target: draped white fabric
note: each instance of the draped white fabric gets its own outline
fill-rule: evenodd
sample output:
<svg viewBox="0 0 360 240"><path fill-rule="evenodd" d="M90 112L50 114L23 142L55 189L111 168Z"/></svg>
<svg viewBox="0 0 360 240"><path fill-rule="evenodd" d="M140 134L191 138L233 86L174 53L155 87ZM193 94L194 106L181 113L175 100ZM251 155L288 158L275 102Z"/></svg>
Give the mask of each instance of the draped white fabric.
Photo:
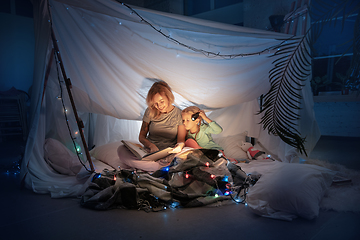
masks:
<svg viewBox="0 0 360 240"><path fill-rule="evenodd" d="M76 177L71 183L71 177L54 176L43 161L43 146L45 138L52 137L65 143L70 140L68 128L64 119L63 104L57 98L61 92L60 86L62 85L65 105L69 104L61 73L54 59L46 85L44 101L42 101L46 71L51 55L52 42L50 35L52 25L66 72L72 83L72 91L77 109L85 123L85 135L90 147L124 139L137 139L143 113L146 107L145 97L149 88L156 79L165 80L172 88L176 97L176 105L181 108L195 104L204 109L211 111L210 117L218 122L224 129L222 136L233 135L247 130L250 136L258 138L265 149L283 160L291 161L295 151L283 143L276 137L268 135L259 124L261 115L255 115L259 110L258 97L269 90L268 72L272 67L271 51L264 50L277 45L280 41L275 39L288 35L206 21L183 16L152 11L133 7L136 12L114 0L49 0L50 15L46 0L33 0L36 39L34 79L32 100L31 123L31 130L22 167L22 173L26 186L40 192L52 192L55 197L73 195L78 190ZM309 154L320 136L312 108L311 89L307 86L302 91L305 98L299 128L307 139L306 146ZM76 124L70 109L67 114L71 132ZM245 54L231 59L221 55ZM262 53L245 57L246 54L258 52ZM139 15L151 24L151 26L140 19ZM55 185L58 190L56 194L53 190ZM170 41L170 37L179 42Z"/></svg>

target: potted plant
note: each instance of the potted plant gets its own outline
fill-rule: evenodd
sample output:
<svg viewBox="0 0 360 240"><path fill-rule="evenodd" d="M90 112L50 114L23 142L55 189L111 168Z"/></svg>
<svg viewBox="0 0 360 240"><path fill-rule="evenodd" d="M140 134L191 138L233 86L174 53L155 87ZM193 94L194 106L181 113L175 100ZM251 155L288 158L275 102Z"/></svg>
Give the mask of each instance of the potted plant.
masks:
<svg viewBox="0 0 360 240"><path fill-rule="evenodd" d="M314 77L311 81L311 85L314 97L315 96L317 96L320 88L328 86L331 83L327 76L328 75L325 75L321 77L319 76Z"/></svg>
<svg viewBox="0 0 360 240"><path fill-rule="evenodd" d="M342 95L348 95L351 88L351 84L350 79L347 78L347 75L344 75L338 72L336 73L336 77L341 81L337 82L333 82L334 85L337 85L341 87L341 91Z"/></svg>

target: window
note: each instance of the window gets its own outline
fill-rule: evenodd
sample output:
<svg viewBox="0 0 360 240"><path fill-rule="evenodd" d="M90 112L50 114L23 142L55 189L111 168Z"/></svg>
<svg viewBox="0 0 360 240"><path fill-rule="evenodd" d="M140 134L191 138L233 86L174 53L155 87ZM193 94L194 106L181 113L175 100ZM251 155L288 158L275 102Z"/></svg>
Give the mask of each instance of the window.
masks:
<svg viewBox="0 0 360 240"><path fill-rule="evenodd" d="M350 66L353 53L352 44L352 40L354 37L354 26L357 15L353 14L346 18L343 26L342 24L343 20L341 15L337 20L335 26L334 23L324 25L321 34L313 46L314 47L313 56L313 68L312 89L314 95L323 94L329 94L329 92L347 94L350 90L354 90L353 86L345 79L345 77ZM312 27L316 22L317 24L319 19L312 18ZM312 28L313 34L317 33L313 26ZM344 53L346 56L341 57ZM319 12L314 12L319 15Z"/></svg>

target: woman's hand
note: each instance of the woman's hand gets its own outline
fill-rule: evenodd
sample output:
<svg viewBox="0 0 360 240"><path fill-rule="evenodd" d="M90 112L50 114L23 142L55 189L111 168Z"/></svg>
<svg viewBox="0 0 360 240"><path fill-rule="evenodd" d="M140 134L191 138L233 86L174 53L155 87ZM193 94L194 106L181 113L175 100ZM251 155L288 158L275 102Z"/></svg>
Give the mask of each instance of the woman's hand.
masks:
<svg viewBox="0 0 360 240"><path fill-rule="evenodd" d="M158 147L154 144L152 143L150 144L149 145L150 153L154 152L159 151Z"/></svg>
<svg viewBox="0 0 360 240"><path fill-rule="evenodd" d="M146 137L148 133L149 129L149 123L143 121L140 131L139 136L139 140L144 146L150 150L150 153L155 152L159 150L157 146L149 141Z"/></svg>

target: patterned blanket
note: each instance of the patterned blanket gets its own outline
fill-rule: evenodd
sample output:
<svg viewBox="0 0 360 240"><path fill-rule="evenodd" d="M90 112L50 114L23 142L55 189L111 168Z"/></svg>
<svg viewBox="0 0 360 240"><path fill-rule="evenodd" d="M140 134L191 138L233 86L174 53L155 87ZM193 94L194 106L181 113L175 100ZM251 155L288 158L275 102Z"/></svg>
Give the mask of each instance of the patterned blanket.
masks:
<svg viewBox="0 0 360 240"><path fill-rule="evenodd" d="M215 202L234 199L233 200L240 202L244 200L247 186L248 187L257 181L244 173L239 166L235 165L224 158L220 152L216 150L198 149L193 149L182 153L174 158L169 165L162 168L155 172L151 173L133 170L109 171L105 171L95 175L81 199L81 206L99 210L103 210L116 208L139 209L147 211L156 211L163 210L169 207L195 207L207 205Z"/></svg>

